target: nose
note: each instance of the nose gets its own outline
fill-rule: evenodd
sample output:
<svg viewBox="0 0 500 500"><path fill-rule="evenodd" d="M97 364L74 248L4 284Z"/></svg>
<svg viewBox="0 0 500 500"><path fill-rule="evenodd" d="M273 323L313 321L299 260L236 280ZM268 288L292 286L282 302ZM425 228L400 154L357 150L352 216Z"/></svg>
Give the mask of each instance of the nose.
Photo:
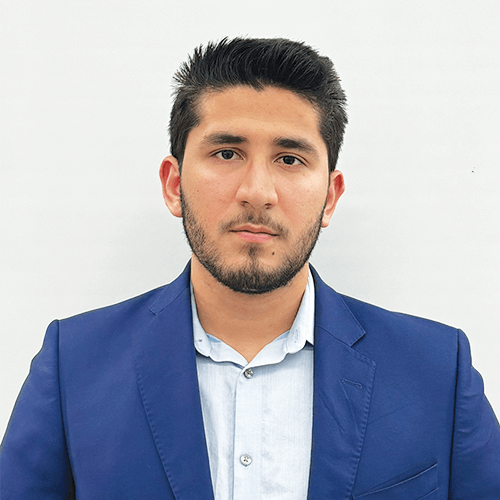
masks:
<svg viewBox="0 0 500 500"><path fill-rule="evenodd" d="M269 209L277 204L278 198L275 186L275 180L270 166L264 161L256 161L248 164L245 170L239 187L236 196L238 203L245 205L249 205L256 210L263 209Z"/></svg>

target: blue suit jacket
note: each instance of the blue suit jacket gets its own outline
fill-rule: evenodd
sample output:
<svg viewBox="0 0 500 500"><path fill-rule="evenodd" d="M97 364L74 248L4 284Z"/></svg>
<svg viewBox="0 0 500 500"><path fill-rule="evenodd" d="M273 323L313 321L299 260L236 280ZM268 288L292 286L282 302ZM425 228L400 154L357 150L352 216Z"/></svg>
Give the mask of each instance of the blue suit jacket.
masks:
<svg viewBox="0 0 500 500"><path fill-rule="evenodd" d="M188 266L182 275L171 284L125 302L51 324L17 402L1 449L1 500L78 498L83 499L142 499L213 500L193 347ZM394 313L339 295L323 283L313 270L316 287L314 408L312 454L308 499L313 500L338 499L388 500L397 499L500 499L500 428L484 395L481 377L471 366L469 347L463 332L422 319Z"/></svg>

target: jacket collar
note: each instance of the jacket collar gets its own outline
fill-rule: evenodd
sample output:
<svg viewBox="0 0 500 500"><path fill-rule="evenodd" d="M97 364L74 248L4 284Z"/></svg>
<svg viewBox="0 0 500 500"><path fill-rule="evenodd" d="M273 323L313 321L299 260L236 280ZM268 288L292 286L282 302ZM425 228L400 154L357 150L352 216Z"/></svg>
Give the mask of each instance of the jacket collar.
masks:
<svg viewBox="0 0 500 500"><path fill-rule="evenodd" d="M213 495L196 369L196 354L193 344L192 321L190 299L190 263L173 283L161 290L159 297L148 307L154 317L146 331L138 332L136 369L138 383L150 427L165 471L177 499L213 500ZM355 479L366 428L375 368L375 363L357 352L351 347L366 334L341 297L321 280L311 266L316 288L315 321L315 369L311 466L308 499L313 500L349 498Z"/></svg>
<svg viewBox="0 0 500 500"><path fill-rule="evenodd" d="M203 422L196 368L196 356L193 344L192 322L189 289L190 265L188 264L181 275L172 283L161 290L160 295L149 307L153 317L149 329L137 333L136 363L137 379L144 407L160 458L176 499L181 500L213 500L213 495Z"/></svg>
<svg viewBox="0 0 500 500"><path fill-rule="evenodd" d="M350 498L356 475L366 429L376 363L353 349L354 344L364 336L365 332L345 303L343 298L322 281L316 271L312 268L316 291L315 330L315 371L313 405L313 424L311 465L308 500L321 500L326 499L337 500Z"/></svg>

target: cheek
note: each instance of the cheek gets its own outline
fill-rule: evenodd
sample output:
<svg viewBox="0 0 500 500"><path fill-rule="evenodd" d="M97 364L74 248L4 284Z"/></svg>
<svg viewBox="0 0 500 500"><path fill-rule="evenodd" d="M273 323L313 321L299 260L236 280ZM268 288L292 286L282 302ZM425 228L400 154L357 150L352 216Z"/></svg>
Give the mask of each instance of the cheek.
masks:
<svg viewBox="0 0 500 500"><path fill-rule="evenodd" d="M209 197L213 199L222 200L228 199L234 190L238 180L235 175L226 175L220 171L221 169L205 167L204 166L192 170L186 178L186 186L188 186L191 191L197 193L198 196Z"/></svg>
<svg viewBox="0 0 500 500"><path fill-rule="evenodd" d="M203 223L206 229L217 228L221 221L228 217L228 212L232 205L231 193L228 183L223 182L219 179L216 180L210 179L204 178L188 179L182 184L183 193L193 211L196 215L198 220Z"/></svg>
<svg viewBox="0 0 500 500"><path fill-rule="evenodd" d="M200 175L196 175L196 173L191 173L182 178L181 184L183 192L193 203L209 208L211 203L220 199L220 195L217 183L212 180Z"/></svg>
<svg viewBox="0 0 500 500"><path fill-rule="evenodd" d="M282 197L284 210L290 215L297 224L303 224L310 223L311 220L316 219L323 208L327 195L326 188L319 186L313 186L307 187L301 190L296 188L285 197L284 192ZM287 200L285 206L285 199Z"/></svg>

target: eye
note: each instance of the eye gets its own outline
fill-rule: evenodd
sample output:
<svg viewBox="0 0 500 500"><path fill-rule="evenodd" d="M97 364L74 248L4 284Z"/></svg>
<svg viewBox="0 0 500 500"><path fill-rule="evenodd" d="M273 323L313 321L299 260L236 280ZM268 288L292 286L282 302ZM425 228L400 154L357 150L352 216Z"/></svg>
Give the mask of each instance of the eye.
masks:
<svg viewBox="0 0 500 500"><path fill-rule="evenodd" d="M303 165L303 162L296 157L290 155L281 156L278 160L288 166L294 166Z"/></svg>
<svg viewBox="0 0 500 500"><path fill-rule="evenodd" d="M214 155L217 157L224 160L229 160L236 159L237 155L237 153L232 150L222 150L218 152Z"/></svg>

